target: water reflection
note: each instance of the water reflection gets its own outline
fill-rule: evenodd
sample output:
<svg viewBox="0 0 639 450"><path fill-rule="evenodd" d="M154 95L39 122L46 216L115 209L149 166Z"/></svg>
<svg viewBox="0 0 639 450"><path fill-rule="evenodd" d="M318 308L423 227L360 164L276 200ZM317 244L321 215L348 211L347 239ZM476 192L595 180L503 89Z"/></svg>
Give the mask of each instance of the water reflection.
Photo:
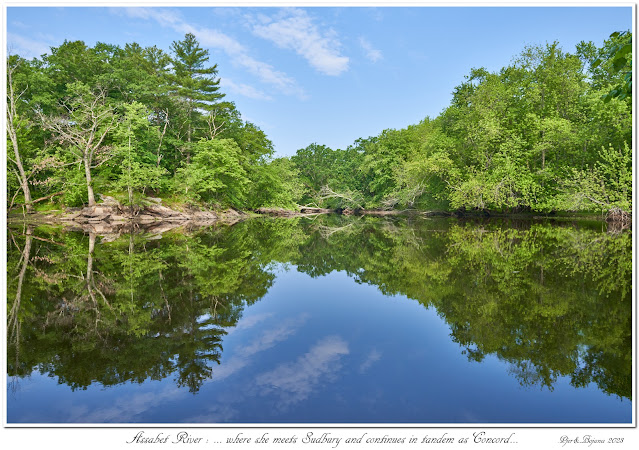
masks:
<svg viewBox="0 0 639 450"><path fill-rule="evenodd" d="M14 385L35 370L53 377L73 390L83 390L95 383L107 386L171 379L175 383L166 395L173 396L175 388L197 394L208 380L223 381L255 363L256 355L303 334L310 316L304 312L278 321L276 327L262 329L259 324L275 322L274 312L264 312L240 322L244 310L262 299L272 286L282 263L316 278L342 270L357 283L372 285L388 296L401 294L435 310L450 328L450 335L470 361L480 362L490 355L504 362L521 385L553 389L559 378L568 377L575 388L594 383L605 393L630 400L632 389L631 233L603 233L600 224L489 221L464 223L459 221L323 217L314 219L252 220L229 227L210 228L192 233L168 232L161 239L141 233L125 235L113 240L46 227L8 228L8 373ZM317 386L335 380L347 355L358 358L357 372L364 375L383 363L384 350L371 343L366 352L355 355L348 341L340 333L324 335L285 362L261 371L252 388L261 395L275 396L280 410L305 401ZM254 327L256 332L251 341L223 359L225 337ZM220 406L210 413L232 418L233 412ZM392 333L391 329L380 328L379 334Z"/></svg>
<svg viewBox="0 0 639 450"><path fill-rule="evenodd" d="M262 395L267 395L274 391L279 397L278 406L283 409L290 405L306 400L320 382L325 378L334 378L341 368L340 359L345 355L350 354L347 342L339 336L327 336L318 341L309 351L299 357L294 362L280 364L274 369L259 375L256 380L257 386L261 388Z"/></svg>

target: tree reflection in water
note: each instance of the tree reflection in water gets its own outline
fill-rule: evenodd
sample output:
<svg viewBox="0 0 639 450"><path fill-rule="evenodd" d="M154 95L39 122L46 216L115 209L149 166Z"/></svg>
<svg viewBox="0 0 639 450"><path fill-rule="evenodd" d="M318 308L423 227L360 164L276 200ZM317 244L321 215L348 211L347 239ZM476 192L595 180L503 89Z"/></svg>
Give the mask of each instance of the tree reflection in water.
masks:
<svg viewBox="0 0 639 450"><path fill-rule="evenodd" d="M236 325L244 309L263 297L275 281L275 263L286 263L313 277L344 270L358 283L372 284L386 295L400 294L436 310L451 328L451 337L472 362L492 354L509 364L511 373L525 386L536 385L552 389L559 377L568 376L575 388L595 382L603 392L630 399L632 390L631 233L605 233L605 224L579 222L477 221L357 218L329 216L312 219L250 220L230 227L208 228L193 233L168 232L159 239L141 233L124 235L114 240L46 227L8 228L8 374L16 380L36 370L53 376L73 389L84 389L96 382L106 386L174 377L176 384L196 394L205 381L214 377L228 329Z"/></svg>

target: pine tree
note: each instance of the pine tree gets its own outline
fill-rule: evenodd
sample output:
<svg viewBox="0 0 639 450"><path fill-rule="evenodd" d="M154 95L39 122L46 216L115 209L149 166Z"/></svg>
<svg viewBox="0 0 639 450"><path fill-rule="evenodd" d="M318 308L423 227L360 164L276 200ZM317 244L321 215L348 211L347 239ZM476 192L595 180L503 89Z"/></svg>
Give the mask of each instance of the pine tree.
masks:
<svg viewBox="0 0 639 450"><path fill-rule="evenodd" d="M194 34L188 33L182 41L174 41L172 45L174 72L171 78L175 89L174 94L183 107L185 133L187 162L190 162L190 144L194 139L198 126L198 122L202 121L205 113L210 113L221 106L220 101L224 96L219 90L219 78L216 78L217 72L217 64L207 67L209 59L209 51L201 48Z"/></svg>

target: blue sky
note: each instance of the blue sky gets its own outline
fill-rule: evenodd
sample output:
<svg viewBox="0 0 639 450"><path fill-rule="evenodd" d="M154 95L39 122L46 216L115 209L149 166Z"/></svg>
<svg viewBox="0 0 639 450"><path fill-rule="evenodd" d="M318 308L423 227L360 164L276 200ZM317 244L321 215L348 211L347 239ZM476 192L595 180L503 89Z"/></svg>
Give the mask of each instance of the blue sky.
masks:
<svg viewBox="0 0 639 450"><path fill-rule="evenodd" d="M41 55L66 40L81 40L92 47L98 41L121 45L134 41L143 46L155 45L167 51L173 41L182 39L187 31L195 34L203 47L209 50L212 63L217 63L223 92L236 104L243 117L259 126L273 142L278 156L290 155L314 142L344 149L358 138L376 135L386 128L402 128L418 122L427 116L436 117L449 103L453 89L474 66L496 71L510 63L526 46L558 41L565 51L572 52L578 42L585 40L600 45L613 31L632 29L632 6L620 7L582 6L560 7L487 6L467 7L237 7L148 7L135 8L107 7L7 7L6 22L7 44L10 51L29 58Z"/></svg>

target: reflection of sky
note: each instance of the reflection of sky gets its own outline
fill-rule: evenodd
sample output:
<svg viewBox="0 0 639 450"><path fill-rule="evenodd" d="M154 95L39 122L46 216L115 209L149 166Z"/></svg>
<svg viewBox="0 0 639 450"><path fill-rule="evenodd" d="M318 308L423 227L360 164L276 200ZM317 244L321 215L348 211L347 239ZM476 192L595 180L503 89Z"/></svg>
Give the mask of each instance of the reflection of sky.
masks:
<svg viewBox="0 0 639 450"><path fill-rule="evenodd" d="M99 422L194 423L198 422L269 423L384 423L525 422L535 423L619 422L630 421L632 403L602 394L595 386L575 390L566 378L560 378L553 390L521 387L504 362L493 356L486 357L482 363L469 362L459 345L451 341L449 328L434 311L402 296L386 297L373 286L357 284L344 273L334 273L314 279L293 270L279 273L274 285L262 300L246 308L237 326L227 329L220 365L213 365L212 379L207 380L196 395L177 387L172 375L164 380L110 387L90 386L87 390L73 392L66 386L57 385L56 380L34 373L31 378L20 380L20 389L14 394L8 393L8 422Z"/></svg>
<svg viewBox="0 0 639 450"><path fill-rule="evenodd" d="M175 385L167 385L155 391L136 394L129 396L116 398L112 405L104 408L98 408L90 409L86 404L74 406L69 412L68 422L83 422L98 423L121 422L128 422L135 421L135 418L153 408L159 408L169 400L182 397L182 394Z"/></svg>
<svg viewBox="0 0 639 450"><path fill-rule="evenodd" d="M307 315L301 314L296 317L288 319L278 324L273 328L268 328L261 332L259 336L244 346L239 347L233 355L224 362L220 367L216 369L214 377L211 381L221 381L239 371L250 364L254 355L269 349L293 335L294 335L307 320ZM246 321L241 320L235 329L235 333L252 328L256 324L272 316L271 314L262 314L258 316L249 317Z"/></svg>
<svg viewBox="0 0 639 450"><path fill-rule="evenodd" d="M281 398L281 404L285 406L289 404L300 402L307 399L324 378L336 378L336 374L341 368L340 360L342 356L349 354L348 344L338 336L328 336L317 342L308 352L301 356L293 363L282 363L272 370L259 375L256 379L257 386L263 387L263 395L275 391Z"/></svg>
<svg viewBox="0 0 639 450"><path fill-rule="evenodd" d="M363 373L369 370L376 362L380 360L382 356L380 352L375 349L372 349L361 364L359 368L360 373Z"/></svg>

